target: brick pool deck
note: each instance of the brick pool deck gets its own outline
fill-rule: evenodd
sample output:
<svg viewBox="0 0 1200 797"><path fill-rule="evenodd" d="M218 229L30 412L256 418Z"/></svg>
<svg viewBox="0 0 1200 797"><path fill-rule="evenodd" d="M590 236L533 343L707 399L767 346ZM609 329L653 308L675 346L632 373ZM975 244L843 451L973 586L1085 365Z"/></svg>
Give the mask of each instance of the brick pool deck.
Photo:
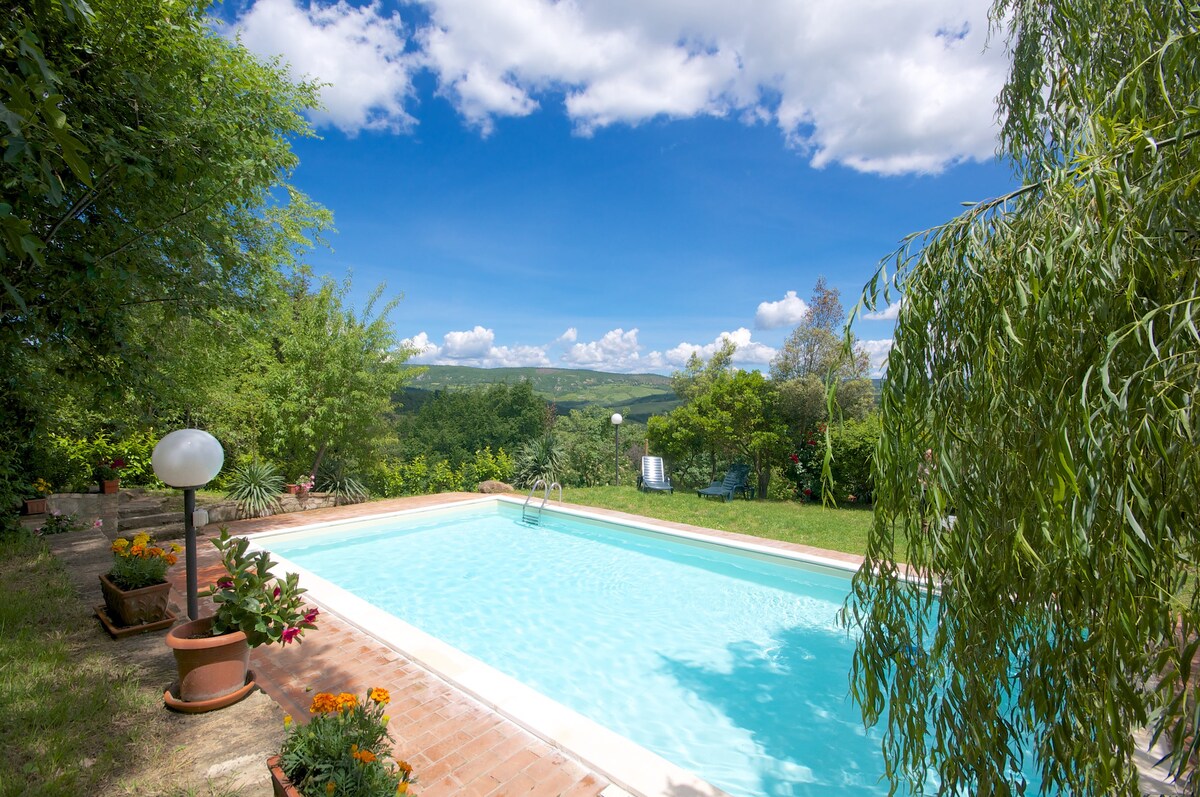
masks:
<svg viewBox="0 0 1200 797"><path fill-rule="evenodd" d="M251 665L260 688L297 719L306 719L313 694L324 691L363 694L368 687L385 687L391 695L389 728L395 741L396 756L411 763L420 782L414 792L427 797L450 795L518 795L577 797L618 797L627 793L570 756L534 735L385 644L330 612L323 612L317 630L308 632L301 645L267 646L251 651ZM480 498L478 494L456 493L398 499L288 514L227 524L232 533L244 534L368 516ZM809 547L655 520L655 525L715 537L810 554L857 565L862 558ZM203 540L219 533L216 524L200 530L198 581L202 590L224 573L215 549ZM172 572L172 584L181 597L186 589L183 567ZM578 507L621 520L646 520L622 513ZM396 578L420 577L397 568ZM201 607L201 615L208 613L212 605Z"/></svg>

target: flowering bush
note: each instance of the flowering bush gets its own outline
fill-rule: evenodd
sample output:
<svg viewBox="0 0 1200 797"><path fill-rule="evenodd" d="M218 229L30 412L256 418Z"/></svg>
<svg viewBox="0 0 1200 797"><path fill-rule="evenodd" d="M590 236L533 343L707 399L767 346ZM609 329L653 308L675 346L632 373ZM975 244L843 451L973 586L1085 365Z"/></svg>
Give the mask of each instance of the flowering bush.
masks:
<svg viewBox="0 0 1200 797"><path fill-rule="evenodd" d="M314 479L308 474L304 474L296 480L295 484L299 488L299 492L303 494L311 491L314 485Z"/></svg>
<svg viewBox="0 0 1200 797"><path fill-rule="evenodd" d="M70 532L83 528L75 514L65 515L58 511L52 511L47 516L45 522L35 531L39 535L49 535ZM93 524L95 528L100 528L102 521L98 520Z"/></svg>
<svg viewBox="0 0 1200 797"><path fill-rule="evenodd" d="M38 478L32 483L31 488L34 494L39 497L43 497L51 494L52 488L49 482L43 478Z"/></svg>
<svg viewBox="0 0 1200 797"><path fill-rule="evenodd" d="M95 474L97 481L107 481L119 478L119 471L127 465L123 458L117 457L117 458L101 460L96 467Z"/></svg>
<svg viewBox="0 0 1200 797"><path fill-rule="evenodd" d="M154 545L150 534L140 533L131 540L122 537L115 540L111 546L114 556L112 568L108 576L114 584L124 590L139 589L164 582L168 568L177 562L177 554L183 549L175 543L168 549Z"/></svg>
<svg viewBox="0 0 1200 797"><path fill-rule="evenodd" d="M290 716L284 719L288 732L281 749L282 769L304 795L343 795L347 797L389 797L407 792L410 784L416 781L410 765L403 761L396 762L390 758L391 738L387 729L388 718L383 711L390 698L386 689L370 688L362 701L351 693L317 693L309 710L314 716L307 725L294 723Z"/></svg>
<svg viewBox="0 0 1200 797"><path fill-rule="evenodd" d="M267 551L249 555L249 541L244 538L231 537L227 527L222 527L219 539L214 539L213 544L220 551L226 574L203 594L211 597L218 607L213 622L213 634L218 635L240 630L245 633L250 648L267 643L300 641L304 630L316 628L317 608L305 608L300 597L306 590L298 586L298 574L290 573L281 581L270 572L275 565Z"/></svg>

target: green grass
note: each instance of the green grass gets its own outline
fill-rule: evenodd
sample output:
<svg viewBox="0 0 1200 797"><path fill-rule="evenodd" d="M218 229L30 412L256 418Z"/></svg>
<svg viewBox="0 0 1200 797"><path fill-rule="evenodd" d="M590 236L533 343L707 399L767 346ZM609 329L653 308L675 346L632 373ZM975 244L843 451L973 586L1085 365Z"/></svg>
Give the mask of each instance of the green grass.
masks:
<svg viewBox="0 0 1200 797"><path fill-rule="evenodd" d="M0 773L0 795L40 794L75 795L102 793L140 748L147 718L158 711L151 692L141 689L132 669L88 640L98 632L95 622L74 592L63 569L41 541L22 535L0 535L0 716Z"/></svg>
<svg viewBox="0 0 1200 797"><path fill-rule="evenodd" d="M848 506L829 508L814 504L765 500L746 501L740 498L727 503L716 499L697 497L694 491L677 490L674 494L640 492L631 487L596 487L592 488L569 488L564 491L564 501L625 512L646 517L802 544L859 555L864 555L872 517L870 507Z"/></svg>

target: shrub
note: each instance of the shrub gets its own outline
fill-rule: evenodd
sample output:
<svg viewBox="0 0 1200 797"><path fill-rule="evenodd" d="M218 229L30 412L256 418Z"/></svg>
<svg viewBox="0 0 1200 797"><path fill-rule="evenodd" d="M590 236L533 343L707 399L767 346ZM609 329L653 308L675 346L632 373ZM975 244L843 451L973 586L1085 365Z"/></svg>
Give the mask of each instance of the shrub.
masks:
<svg viewBox="0 0 1200 797"><path fill-rule="evenodd" d="M556 482L563 469L564 454L557 440L552 435L527 441L522 447L516 462L516 479L519 485L525 487L532 487L539 478L549 483Z"/></svg>
<svg viewBox="0 0 1200 797"><path fill-rule="evenodd" d="M284 481L277 467L273 463L262 461L251 461L233 469L229 488L226 494L228 498L237 501L241 514L250 517L264 517L272 514L279 509L279 495L283 488Z"/></svg>

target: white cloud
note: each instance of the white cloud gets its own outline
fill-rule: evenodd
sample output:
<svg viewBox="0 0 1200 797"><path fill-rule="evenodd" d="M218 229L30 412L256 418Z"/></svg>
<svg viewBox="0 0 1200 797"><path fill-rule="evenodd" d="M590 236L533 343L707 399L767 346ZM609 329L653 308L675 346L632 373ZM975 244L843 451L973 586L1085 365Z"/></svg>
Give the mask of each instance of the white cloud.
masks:
<svg viewBox="0 0 1200 797"><path fill-rule="evenodd" d="M856 348L867 355L870 363L870 372L872 376L881 376L886 368L887 357L893 345L893 338L877 340L861 340L857 342Z"/></svg>
<svg viewBox="0 0 1200 797"><path fill-rule="evenodd" d="M489 132L496 117L528 115L559 96L580 133L615 123L636 124L657 117L729 116L750 124L771 122L818 167L834 163L873 173L936 172L961 159L988 159L995 151L994 100L1008 67L1001 45L985 50L989 0L909 0L903 3L879 3L872 0L748 0L734 5L726 0L645 3L640 0L511 0L503 4L482 0L425 0L432 24L416 33L425 63L437 76L441 90L470 122Z"/></svg>
<svg viewBox="0 0 1200 797"><path fill-rule="evenodd" d="M723 346L726 340L732 341L737 347L733 360L735 364L756 367L769 364L776 354L776 349L752 340L752 333L747 328L740 328L731 332L721 332L713 342L702 345L684 342L667 351L662 357L666 364L678 368L683 367L693 354L697 354L706 361Z"/></svg>
<svg viewBox="0 0 1200 797"><path fill-rule="evenodd" d="M799 323L808 311L808 305L798 297L795 291L787 291L783 299L773 302L761 302L758 306L755 317L756 327L760 329L774 329Z"/></svg>
<svg viewBox="0 0 1200 797"><path fill-rule="evenodd" d="M884 309L866 313L861 317L865 320L894 320L898 319L901 302L901 299L891 303Z"/></svg>
<svg viewBox="0 0 1200 797"><path fill-rule="evenodd" d="M293 75L331 84L320 89L324 110L313 112L314 125L331 124L351 136L362 130L386 130L394 132L410 128L415 122L403 105L412 92L411 74L420 65L413 55L405 53L407 42L399 14L383 15L378 1L358 8L342 0L329 6L314 2L298 6L294 0L257 0L230 28L250 50L264 57L281 56L290 66Z"/></svg>
<svg viewBox="0 0 1200 797"><path fill-rule="evenodd" d="M576 367L615 372L631 371L645 366L640 360L639 352L641 348L637 340L638 329L625 330L618 328L608 332L599 340L586 343L576 343L569 347L562 357L563 362Z"/></svg>
<svg viewBox="0 0 1200 797"><path fill-rule="evenodd" d="M563 342L572 343L576 341L578 333L576 327L570 327L558 338L556 342Z"/></svg>
<svg viewBox="0 0 1200 797"><path fill-rule="evenodd" d="M415 364L461 365L487 368L498 367L546 367L551 364L547 354L548 346L494 346L495 334L493 330L477 325L470 331L452 331L444 334L442 346L431 344L425 331L405 340L401 343L418 351L409 361Z"/></svg>

